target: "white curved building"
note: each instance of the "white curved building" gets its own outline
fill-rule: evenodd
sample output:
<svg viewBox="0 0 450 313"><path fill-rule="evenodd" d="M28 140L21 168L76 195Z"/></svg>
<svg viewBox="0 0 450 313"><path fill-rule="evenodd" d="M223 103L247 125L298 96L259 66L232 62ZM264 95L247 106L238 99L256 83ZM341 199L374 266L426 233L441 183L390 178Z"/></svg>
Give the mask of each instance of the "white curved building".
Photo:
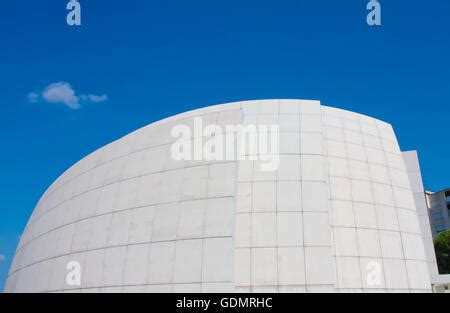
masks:
<svg viewBox="0 0 450 313"><path fill-rule="evenodd" d="M5 292L352 292L429 292L431 288L423 239L414 197L404 160L391 125L364 115L320 105L318 101L294 100L263 100L239 102L209 107L180 114L146 126L92 153L71 167L50 186L38 203L21 238L6 284ZM171 136L172 127L181 124L193 126L194 117L203 117L203 124L232 125L279 125L279 168L274 172L261 171L258 160L175 161L170 150L177 138ZM73 273L73 263L79 264L80 282L68 279Z"/></svg>

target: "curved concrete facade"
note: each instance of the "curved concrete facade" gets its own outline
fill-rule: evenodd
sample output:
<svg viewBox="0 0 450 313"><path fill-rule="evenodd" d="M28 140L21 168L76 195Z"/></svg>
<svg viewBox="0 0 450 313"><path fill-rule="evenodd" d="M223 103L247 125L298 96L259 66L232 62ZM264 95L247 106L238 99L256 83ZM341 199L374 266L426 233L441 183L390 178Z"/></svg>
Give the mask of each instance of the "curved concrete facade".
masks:
<svg viewBox="0 0 450 313"><path fill-rule="evenodd" d="M96 151L75 164L52 184L39 201L20 240L6 286L6 292L360 292L429 292L431 287L418 216L406 168L394 132L389 124L360 114L324 106L317 101L295 100L263 100L231 103L187 112L152 124L128 135ZM279 169L273 172L261 172L257 161L175 161L171 156L171 129L178 124L193 125L193 117L202 117L204 122L222 125L279 124ZM67 265L74 261L81 266L81 285L67 284Z"/></svg>

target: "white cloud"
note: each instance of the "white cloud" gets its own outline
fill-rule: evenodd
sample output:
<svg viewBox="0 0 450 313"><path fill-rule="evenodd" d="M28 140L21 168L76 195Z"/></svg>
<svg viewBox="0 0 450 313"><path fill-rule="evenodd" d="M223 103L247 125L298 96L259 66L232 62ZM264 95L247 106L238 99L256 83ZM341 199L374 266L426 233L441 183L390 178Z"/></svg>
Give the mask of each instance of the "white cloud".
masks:
<svg viewBox="0 0 450 313"><path fill-rule="evenodd" d="M35 103L42 99L44 101L48 103L58 103L63 104L72 109L79 109L82 102L102 102L107 100L108 98L106 94L100 95L91 94L85 95L84 94L78 95L69 83L63 81L59 82L53 83L45 87L41 93L34 92L28 93L28 102Z"/></svg>
<svg viewBox="0 0 450 313"><path fill-rule="evenodd" d="M6 256L2 254L0 254L0 262L2 262L6 261Z"/></svg>
<svg viewBox="0 0 450 313"><path fill-rule="evenodd" d="M75 93L70 84L65 82L56 82L58 83L53 83L47 86L42 93L42 98L46 101L50 103L61 103L66 105L72 109L76 109L80 108L79 97Z"/></svg>

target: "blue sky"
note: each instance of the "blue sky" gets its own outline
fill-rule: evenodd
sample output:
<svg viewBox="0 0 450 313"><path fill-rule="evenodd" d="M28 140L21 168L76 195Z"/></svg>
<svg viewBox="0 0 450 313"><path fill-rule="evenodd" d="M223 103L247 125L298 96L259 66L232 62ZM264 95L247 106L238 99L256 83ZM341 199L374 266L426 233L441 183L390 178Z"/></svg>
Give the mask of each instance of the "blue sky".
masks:
<svg viewBox="0 0 450 313"><path fill-rule="evenodd" d="M382 1L382 27L369 27L366 23L366 0L351 1L307 0L147 1L95 1L79 0L82 6L82 26L72 28L66 24L66 1L35 1L10 1L2 3L0 13L0 132L2 148L0 156L0 256L0 287L1 291L19 237L36 202L51 182L69 166L90 152L140 127L164 117L198 107L239 100L267 98L292 98L319 99L324 104L356 111L382 119L393 124L403 150L418 149L426 187L430 189L450 187L450 145L448 139L450 84L450 6L449 0L407 1ZM33 102L27 97L31 92L41 94L45 87L58 82L68 82L70 86L65 94L72 107L52 102L52 93Z"/></svg>

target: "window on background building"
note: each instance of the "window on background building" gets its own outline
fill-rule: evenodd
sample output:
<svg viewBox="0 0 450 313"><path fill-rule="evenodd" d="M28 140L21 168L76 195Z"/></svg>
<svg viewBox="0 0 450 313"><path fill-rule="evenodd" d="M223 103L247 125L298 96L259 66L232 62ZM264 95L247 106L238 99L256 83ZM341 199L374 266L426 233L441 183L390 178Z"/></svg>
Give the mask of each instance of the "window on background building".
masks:
<svg viewBox="0 0 450 313"><path fill-rule="evenodd" d="M445 195L447 207L447 213L449 217L450 215L450 191L446 191L448 192L445 192Z"/></svg>
<svg viewBox="0 0 450 313"><path fill-rule="evenodd" d="M444 226L443 225L439 225L437 226L436 227L436 233L440 233L446 230Z"/></svg>
<svg viewBox="0 0 450 313"><path fill-rule="evenodd" d="M447 213L450 218L450 191L446 191L448 192L445 192L445 196L447 205Z"/></svg>

